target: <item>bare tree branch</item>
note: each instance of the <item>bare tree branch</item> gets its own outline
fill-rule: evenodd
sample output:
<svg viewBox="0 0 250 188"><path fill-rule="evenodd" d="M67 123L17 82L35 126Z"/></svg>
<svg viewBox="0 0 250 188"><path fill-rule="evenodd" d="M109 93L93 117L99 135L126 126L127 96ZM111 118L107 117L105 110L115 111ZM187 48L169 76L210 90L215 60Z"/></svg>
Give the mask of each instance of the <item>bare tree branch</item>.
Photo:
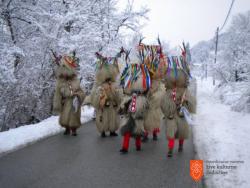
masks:
<svg viewBox="0 0 250 188"><path fill-rule="evenodd" d="M14 19L15 19L25 22L29 24L33 24L32 23L31 21L28 21L24 19L19 17L14 16L9 18Z"/></svg>

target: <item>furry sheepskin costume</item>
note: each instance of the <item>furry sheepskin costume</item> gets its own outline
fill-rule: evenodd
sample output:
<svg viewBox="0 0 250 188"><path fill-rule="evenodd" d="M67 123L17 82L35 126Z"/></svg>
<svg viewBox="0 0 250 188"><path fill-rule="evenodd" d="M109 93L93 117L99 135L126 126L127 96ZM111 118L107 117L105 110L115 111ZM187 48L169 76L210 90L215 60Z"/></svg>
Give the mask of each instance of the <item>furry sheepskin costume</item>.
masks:
<svg viewBox="0 0 250 188"><path fill-rule="evenodd" d="M143 139L145 139L142 141L146 141L148 138L148 134L151 133L153 134L153 140L157 140L157 135L160 131L160 127L162 118L163 118L163 114L161 110L161 100L164 94L165 88L164 90L164 86L161 81L162 80L157 79L156 81L155 79L151 81L152 83L151 87L147 95L148 102L149 104L148 109L146 113L144 122L145 134Z"/></svg>
<svg viewBox="0 0 250 188"><path fill-rule="evenodd" d="M138 49L141 55L144 62L146 64L151 76L151 86L147 95L148 103L149 103L149 107L145 116L144 125L145 131L145 135L143 136L143 140L144 142L148 140L148 134L151 133L153 134L153 140L157 140L157 135L160 131L161 120L162 120L163 115L160 107L161 99L165 91L164 86L161 81L165 73L164 72L164 68L166 64L163 52L162 53L162 48L159 38L158 41L158 45L146 45L141 43L141 41L140 41Z"/></svg>
<svg viewBox="0 0 250 188"><path fill-rule="evenodd" d="M184 108L191 113L195 113L196 109L196 98L191 93L188 87L189 83L190 74L187 62L186 61L185 52L184 50L182 56L178 57L168 57L173 59L168 61L168 70L166 75L165 73L165 88L166 90L162 99L161 104L161 108L165 118L166 134L168 141L168 157L172 157L175 139L179 139L179 147L178 151L181 152L183 149L184 140L189 138L189 127L188 123L185 118L183 108Z"/></svg>
<svg viewBox="0 0 250 188"><path fill-rule="evenodd" d="M73 136L77 135L76 131L81 125L80 119L81 115L81 105L85 97L84 93L80 86L80 81L77 77L76 69L78 65L74 56L69 56L57 57L54 53L55 61L58 66L56 71L56 75L57 79L56 82L56 86L53 103L53 111L59 114L59 124L66 129L65 130L64 134L67 135L71 132Z"/></svg>
<svg viewBox="0 0 250 188"><path fill-rule="evenodd" d="M97 67L95 83L91 93L91 102L94 107L96 111L96 126L102 137L106 137L106 132L110 132L110 136L117 136L116 132L119 127L119 117L117 113L118 108L120 104L121 97L121 93L116 82L116 79L119 73L119 69L117 60L121 55L121 51L116 57L110 58L106 58L100 55L101 54L96 54L98 59L97 63Z"/></svg>
<svg viewBox="0 0 250 188"><path fill-rule="evenodd" d="M144 133L145 129L144 128L144 120L146 112L148 108L148 101L146 96L147 92L150 87L151 83L149 73L147 67L143 64L129 64L124 70L121 79L121 85L123 86L125 95L120 106L119 113L123 115L121 129L121 133L123 137L123 141L122 148L120 151L122 153L128 153L130 137L134 137L135 139L136 150L139 151L141 150L141 137Z"/></svg>
<svg viewBox="0 0 250 188"><path fill-rule="evenodd" d="M165 117L166 134L169 144L168 142L169 152L169 157L171 157L174 146L174 143L175 139L179 139L179 151L181 152L183 149L184 140L188 138L190 133L189 132L189 126L186 120L182 111L181 112L181 107L185 107L190 113L195 113L196 111L196 102L195 97L191 95L188 88L184 88L168 89L166 87L166 91L163 98L162 97L161 107Z"/></svg>

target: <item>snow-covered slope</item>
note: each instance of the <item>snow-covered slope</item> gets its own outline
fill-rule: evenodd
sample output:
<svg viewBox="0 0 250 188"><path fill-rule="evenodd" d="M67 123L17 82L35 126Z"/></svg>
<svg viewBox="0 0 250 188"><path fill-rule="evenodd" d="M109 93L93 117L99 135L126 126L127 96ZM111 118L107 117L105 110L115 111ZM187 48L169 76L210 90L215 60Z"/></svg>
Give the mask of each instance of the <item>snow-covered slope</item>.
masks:
<svg viewBox="0 0 250 188"><path fill-rule="evenodd" d="M39 123L30 125L23 126L13 129L8 130L10 131L2 132L0 134L0 155L2 155L26 146L29 144L34 143L34 142L45 138L54 135L63 131L64 130L58 123L58 116L53 116L46 119ZM94 112L94 110L92 107L84 106L82 110L81 122L86 122L91 120L93 116Z"/></svg>
<svg viewBox="0 0 250 188"><path fill-rule="evenodd" d="M202 81L198 79L198 89L197 93L198 101L198 107L195 119L196 123L193 127L194 135L194 140L198 153L198 157L204 161L204 166L205 180L209 188L229 188L240 187L245 188L250 187L250 171L249 173L250 165L250 149L249 151L250 141L249 137L250 131L250 114L246 114L232 111L229 106L222 104L216 97L214 93L214 88L212 85L212 79ZM236 166L236 169L225 169L221 170L228 173L226 174L208 174L208 169L207 165L215 165L215 172L219 172L217 165L221 166L223 164L227 166Z"/></svg>

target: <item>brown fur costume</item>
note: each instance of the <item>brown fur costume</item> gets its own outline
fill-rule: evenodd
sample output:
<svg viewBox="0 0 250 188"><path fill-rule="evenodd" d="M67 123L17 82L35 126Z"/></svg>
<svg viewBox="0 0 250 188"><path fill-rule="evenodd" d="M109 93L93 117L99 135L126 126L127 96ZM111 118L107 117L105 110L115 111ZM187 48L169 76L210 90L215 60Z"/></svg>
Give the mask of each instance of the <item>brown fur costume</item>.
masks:
<svg viewBox="0 0 250 188"><path fill-rule="evenodd" d="M165 59L167 60L164 68L166 71L164 75L164 80L166 91L162 99L161 106L163 112L165 116L166 134L168 141L168 157L172 157L175 139L178 138L179 140L179 147L178 151L181 152L183 149L184 140L189 137L189 126L184 116L185 115L182 110L186 110L192 113L194 113L196 109L196 101L195 96L192 95L188 87L191 75L190 74L189 64L191 58L187 47L184 42L182 52L180 56L169 56ZM187 112L186 116L188 116Z"/></svg>
<svg viewBox="0 0 250 188"><path fill-rule="evenodd" d="M172 155L174 145L174 141L175 139L179 139L179 152L181 152L183 148L183 144L185 139L188 139L190 133L189 132L189 126L185 118L184 119L184 115L180 110L181 106L184 106L191 113L195 113L196 111L196 101L195 96L191 95L190 91L189 90L187 86L186 88L186 82L179 82L179 87L172 87L176 84L172 84L169 80L170 85L166 84L165 83L166 89L166 91L162 99L161 106L163 112L165 117L166 135L169 143L168 144L169 149L168 156L169 157L173 156Z"/></svg>
<svg viewBox="0 0 250 188"><path fill-rule="evenodd" d="M56 71L57 80L53 103L53 110L55 113L59 113L59 123L62 127L66 128L66 130L65 134L69 134L69 129L71 129L74 135L75 133L76 135L76 129L80 127L81 125L80 119L81 115L81 105L84 99L85 95L83 91L80 87L80 81L77 77L75 68L70 66L66 61L65 59L62 59ZM73 109L73 101L74 97L77 97L79 102L78 108L75 112Z"/></svg>
<svg viewBox="0 0 250 188"><path fill-rule="evenodd" d="M130 64L125 68L123 73L121 77L121 84L123 85L124 89L125 96L124 96L120 106L119 113L123 115L121 127L121 133L123 137L123 141L122 148L120 151L122 153L128 153L130 138L131 136L135 138L135 143L137 151L141 150L141 136L145 133L144 125L144 121L145 117L148 107L148 100L146 96L148 90L150 86L145 84L146 78L150 79L148 70L144 64ZM147 77L143 77L143 72L144 72ZM131 79L127 83L127 79ZM124 84L129 83L131 84Z"/></svg>
<svg viewBox="0 0 250 188"><path fill-rule="evenodd" d="M140 40L138 48L139 54L142 60L146 65L148 70L149 70L151 79L151 87L148 92L147 97L149 104L149 108L146 113L144 123L145 133L143 138L143 142L148 140L148 135L149 133L153 133L153 140L157 140L157 135L160 131L161 120L162 118L162 114L160 106L162 96L164 93L164 87L162 83L161 82L165 74L166 66L166 60L161 44L159 37L158 39L158 45L146 45L142 43L142 39Z"/></svg>
<svg viewBox="0 0 250 188"><path fill-rule="evenodd" d="M97 63L97 68L95 84L92 90L91 95L91 102L94 107L96 111L96 125L98 130L102 135L102 137L106 137L105 132L110 132L110 136L116 136L115 132L119 127L119 117L117 114L117 110L120 103L120 94L119 90L117 86L116 79L119 73L119 67L118 69L117 59L114 59L113 64L107 63L105 59L100 59Z"/></svg>
<svg viewBox="0 0 250 188"><path fill-rule="evenodd" d="M170 69L171 74L165 74L164 83L166 88L171 89L172 89L176 87L178 88L187 87L189 83L188 78L188 77L184 71L180 69L177 69L176 72L177 76L178 74L177 78L171 73L175 71L172 69Z"/></svg>
<svg viewBox="0 0 250 188"><path fill-rule="evenodd" d="M128 114L128 109L131 102L131 96L127 95L123 97L123 100L120 107L120 112L122 111L123 113L121 114L124 114L122 118L121 129L121 135L124 136L126 132L131 132L131 136L135 137L138 136L142 136L145 131L144 126L144 120L148 107L148 102L146 96L142 95L137 95L137 100L136 98L137 106L136 112ZM132 120L130 119L131 117L132 119Z"/></svg>
<svg viewBox="0 0 250 188"><path fill-rule="evenodd" d="M160 107L161 105L161 100L164 93L164 87L160 80L152 80L152 84L148 94L147 96L149 104L149 108L145 116L144 127L147 132L152 132L157 129L160 129L161 120L163 115Z"/></svg>
<svg viewBox="0 0 250 188"><path fill-rule="evenodd" d="M117 109L120 102L120 94L118 90L115 86L115 83L111 83L111 90L106 90L103 88L107 88L108 83L104 83L102 84L94 87L91 94L92 96L92 104L96 110L96 125L99 132L101 133L109 131L110 132L115 132L119 127L119 120L117 114ZM105 95L105 100L103 106L101 103L102 98L101 100L102 95Z"/></svg>
<svg viewBox="0 0 250 188"><path fill-rule="evenodd" d="M189 137L189 126L186 121L182 113L179 112L179 108L185 91L185 98L183 102L182 106L185 106L190 113L195 113L196 107L196 102L194 97L192 96L187 88L177 88L176 93L176 101L173 100L173 92L171 89L167 89L161 102L161 107L165 117L166 132L167 138L171 138L186 139Z"/></svg>
<svg viewBox="0 0 250 188"><path fill-rule="evenodd" d="M132 135L142 135L144 132L145 131L144 126L144 121L148 107L148 100L146 96L146 92L144 88L142 88L142 75L139 75L138 79L132 83L130 87L128 88L124 88L124 91L125 95L121 103L120 109L126 113L128 113L129 104L131 103L133 93L140 93L135 95L137 95L136 100L137 107L135 112L134 113L130 113L131 117L134 119L135 123L135 127L132 132ZM123 125L121 126L121 130L122 136L124 133L127 128Z"/></svg>

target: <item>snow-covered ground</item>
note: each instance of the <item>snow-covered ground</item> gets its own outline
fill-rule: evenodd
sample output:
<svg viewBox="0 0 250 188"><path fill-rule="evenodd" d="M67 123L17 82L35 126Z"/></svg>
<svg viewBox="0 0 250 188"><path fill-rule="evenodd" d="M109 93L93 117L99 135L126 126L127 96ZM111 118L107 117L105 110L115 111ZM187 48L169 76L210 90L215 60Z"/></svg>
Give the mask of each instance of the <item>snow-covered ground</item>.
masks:
<svg viewBox="0 0 250 188"><path fill-rule="evenodd" d="M245 112L250 113L250 89L249 82L232 82L221 86L217 89L216 90L215 94L218 96L223 103L231 106L231 109L235 110L233 111Z"/></svg>
<svg viewBox="0 0 250 188"><path fill-rule="evenodd" d="M249 137L250 131L250 114L246 114L232 111L230 106L221 103L216 94L215 89L212 84L212 79L206 80L198 80L197 94L198 100L198 106L197 113L195 117L195 125L193 126L194 140L198 153L198 157L204 161L204 172L205 181L209 188L233 188L237 187L246 188L250 187L250 145L250 141ZM231 170L223 168L226 166L234 166ZM224 166L222 169L218 168L218 166ZM214 167L214 171L210 169ZM213 174L218 173L220 174Z"/></svg>
<svg viewBox="0 0 250 188"><path fill-rule="evenodd" d="M26 146L37 141L45 138L59 133L63 131L64 130L58 123L58 116L52 116L36 124L28 125L19 127L14 129L10 129L9 131L3 132L0 133L0 155L14 151L18 149ZM93 118L94 110L93 108L88 106L84 106L82 109L82 113L81 120L82 123L89 121Z"/></svg>

